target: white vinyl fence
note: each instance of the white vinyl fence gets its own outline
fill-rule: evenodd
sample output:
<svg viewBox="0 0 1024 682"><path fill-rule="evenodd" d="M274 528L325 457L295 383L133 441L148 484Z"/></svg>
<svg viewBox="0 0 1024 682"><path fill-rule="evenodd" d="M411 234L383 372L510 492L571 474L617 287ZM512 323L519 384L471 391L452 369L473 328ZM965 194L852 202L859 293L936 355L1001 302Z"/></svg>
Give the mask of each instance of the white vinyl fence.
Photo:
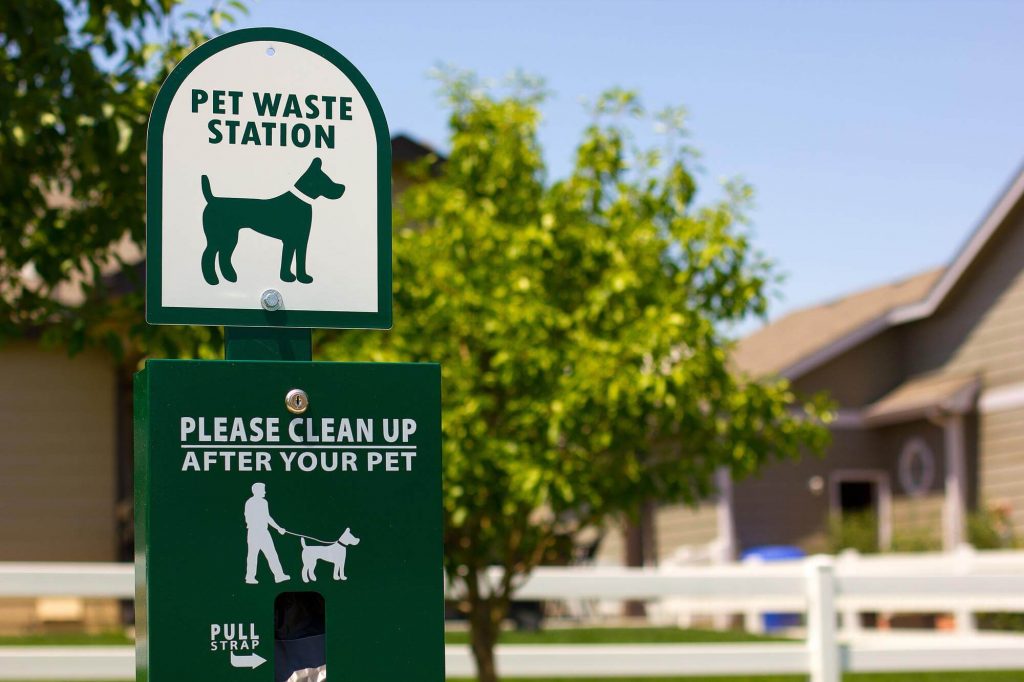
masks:
<svg viewBox="0 0 1024 682"><path fill-rule="evenodd" d="M1024 612L1024 552L962 552L949 555L886 555L875 557L814 557L801 562L648 569L584 567L539 569L517 592L517 598L568 601L640 599L651 602L655 613L745 613L751 616L766 611L803 612L807 614L806 641L786 643L603 645L510 645L497 647L498 666L504 675L520 677L712 676L729 675L808 674L813 682L838 682L842 672L1024 669L1024 638L1015 635L974 632L970 613L985 611ZM0 647L0 680L134 680L134 657L131 647ZM53 596L133 598L134 582L132 566L103 564L0 564L0 597ZM964 622L953 633L868 633L851 627L838 631L839 616L851 626L860 611L957 613ZM467 646L446 646L447 677L473 677L473 665Z"/></svg>

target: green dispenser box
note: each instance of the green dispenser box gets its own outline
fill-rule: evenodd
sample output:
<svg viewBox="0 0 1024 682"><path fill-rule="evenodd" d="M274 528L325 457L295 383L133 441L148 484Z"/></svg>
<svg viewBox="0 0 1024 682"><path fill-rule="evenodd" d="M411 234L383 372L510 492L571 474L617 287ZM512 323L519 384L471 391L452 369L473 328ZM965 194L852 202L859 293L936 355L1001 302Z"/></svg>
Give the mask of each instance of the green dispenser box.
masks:
<svg viewBox="0 0 1024 682"><path fill-rule="evenodd" d="M440 367L432 364L340 363L318 362L150 360L136 378L136 471L138 679L156 682L271 682L285 665L301 665L303 652L292 652L280 633L302 633L307 613L288 604L322 600L322 649L331 679L370 682L443 679L443 618Z"/></svg>

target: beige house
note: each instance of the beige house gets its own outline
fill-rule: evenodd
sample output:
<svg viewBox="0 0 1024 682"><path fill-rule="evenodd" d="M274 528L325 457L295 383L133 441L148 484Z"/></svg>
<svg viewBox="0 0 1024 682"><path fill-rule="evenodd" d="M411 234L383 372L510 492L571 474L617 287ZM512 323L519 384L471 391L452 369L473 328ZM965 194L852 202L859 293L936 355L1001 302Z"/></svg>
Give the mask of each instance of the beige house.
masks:
<svg viewBox="0 0 1024 682"><path fill-rule="evenodd" d="M119 558L117 507L117 393L115 366L105 354L91 351L70 360L65 349L47 350L31 339L3 346L0 350L0 531L0 561L111 561ZM0 601L0 632L54 624L86 622L99 629L120 623L118 606L108 601L14 599Z"/></svg>
<svg viewBox="0 0 1024 682"><path fill-rule="evenodd" d="M827 391L840 407L832 428L833 442L825 457L768 466L758 477L733 484L726 475L719 475L719 498L694 510L673 506L660 508L654 517L656 546L647 557L664 560L688 546L714 542L719 554L734 557L755 546L785 544L816 552L827 548L830 519L873 511L880 548L903 548L923 541L949 549L965 541L969 513L996 508L1019 536L1024 536L1024 171L997 200L948 266L786 315L739 342L736 358L739 367L753 375L787 376L799 392ZM601 555L609 559L621 550L608 547Z"/></svg>

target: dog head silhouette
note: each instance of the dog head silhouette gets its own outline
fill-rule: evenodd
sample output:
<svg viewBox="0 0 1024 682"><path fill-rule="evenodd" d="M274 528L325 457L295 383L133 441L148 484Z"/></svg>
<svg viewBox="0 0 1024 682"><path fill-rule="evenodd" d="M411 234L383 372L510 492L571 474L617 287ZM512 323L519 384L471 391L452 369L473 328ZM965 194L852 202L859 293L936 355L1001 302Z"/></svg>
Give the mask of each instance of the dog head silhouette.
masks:
<svg viewBox="0 0 1024 682"><path fill-rule="evenodd" d="M351 533L350 528L346 528L344 532L337 542L343 545L358 545L360 540Z"/></svg>
<svg viewBox="0 0 1024 682"><path fill-rule="evenodd" d="M312 199L322 196L331 199L338 199L345 193L345 186L332 180L322 169L322 162L321 158L315 158L307 169L295 183L295 187Z"/></svg>

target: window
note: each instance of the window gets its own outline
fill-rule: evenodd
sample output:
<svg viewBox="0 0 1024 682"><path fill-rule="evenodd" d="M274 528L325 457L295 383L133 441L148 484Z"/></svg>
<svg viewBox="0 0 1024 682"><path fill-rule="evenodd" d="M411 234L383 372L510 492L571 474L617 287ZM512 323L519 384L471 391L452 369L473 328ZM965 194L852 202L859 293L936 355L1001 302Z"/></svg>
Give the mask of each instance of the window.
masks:
<svg viewBox="0 0 1024 682"><path fill-rule="evenodd" d="M875 523L879 548L884 550L890 548L892 535L891 518L892 497L889 476L884 470L836 470L830 474L830 511L843 522L857 516L873 518Z"/></svg>

